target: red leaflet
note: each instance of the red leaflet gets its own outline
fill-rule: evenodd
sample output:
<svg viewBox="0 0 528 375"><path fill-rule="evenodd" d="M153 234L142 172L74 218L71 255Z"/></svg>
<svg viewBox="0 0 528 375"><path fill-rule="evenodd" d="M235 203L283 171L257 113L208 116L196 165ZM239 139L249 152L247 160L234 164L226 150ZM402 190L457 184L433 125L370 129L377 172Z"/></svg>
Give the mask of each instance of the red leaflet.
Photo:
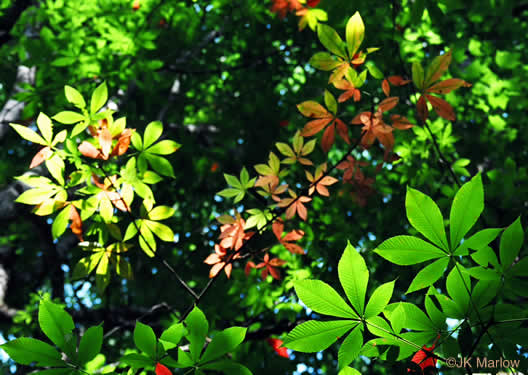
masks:
<svg viewBox="0 0 528 375"><path fill-rule="evenodd" d="M287 120L283 120L279 122L279 126L284 127L288 126L289 125L289 121Z"/></svg>
<svg viewBox="0 0 528 375"><path fill-rule="evenodd" d="M155 369L156 375L172 375L172 372L165 366L160 363L157 363Z"/></svg>
<svg viewBox="0 0 528 375"><path fill-rule="evenodd" d="M274 350L279 356L289 359L289 355L287 349L288 348L282 347L283 341L279 339L271 338L269 338L265 340L267 341L267 342Z"/></svg>
<svg viewBox="0 0 528 375"><path fill-rule="evenodd" d="M83 242L82 229L82 221L80 216L77 210L73 204L71 204L70 207L70 215L71 225L70 227L73 233L78 237L79 241Z"/></svg>
<svg viewBox="0 0 528 375"><path fill-rule="evenodd" d="M217 171L219 167L219 163L217 162L213 162L213 163L210 168L210 171L214 173L215 172Z"/></svg>
<svg viewBox="0 0 528 375"><path fill-rule="evenodd" d="M33 158L29 168L33 168L39 165L47 159L53 152L49 146L45 146L47 147L44 147L39 151L37 153Z"/></svg>
<svg viewBox="0 0 528 375"><path fill-rule="evenodd" d="M284 225L283 220L279 218L273 223L272 228L273 232L280 243L289 251L294 254L304 254L304 250L297 244L293 243L293 241L297 241L301 239L304 235L304 231L300 230L294 230L288 233L283 237L282 236L284 229Z"/></svg>
<svg viewBox="0 0 528 375"><path fill-rule="evenodd" d="M430 347L427 347L424 345L422 350L418 351L412 358L411 361L416 364L423 370L429 367L436 367L437 359L431 356L433 350L435 345L434 344ZM410 371L409 369L408 372Z"/></svg>

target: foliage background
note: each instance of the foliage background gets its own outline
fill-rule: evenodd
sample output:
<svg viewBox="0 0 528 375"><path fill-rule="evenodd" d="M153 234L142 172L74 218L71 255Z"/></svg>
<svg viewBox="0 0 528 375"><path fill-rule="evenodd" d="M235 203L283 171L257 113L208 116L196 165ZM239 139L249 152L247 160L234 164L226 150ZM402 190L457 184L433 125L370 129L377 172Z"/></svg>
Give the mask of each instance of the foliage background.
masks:
<svg viewBox="0 0 528 375"><path fill-rule="evenodd" d="M158 264L138 251L131 258L136 279L127 283L114 277L104 296L97 296L89 281L71 283L71 268L81 256L74 236L67 236L54 244L50 232L51 223L13 202L23 187L12 179L26 171L36 146L30 146L8 127L8 122L31 123L41 110L52 115L67 106L62 86L71 84L87 95L103 80L107 81L113 105L132 127L142 131L148 122L159 119L165 124L165 136L184 145L171 159L177 177L154 187L158 203L175 207L176 215L167 223L177 233L174 244L166 244L158 251L192 287L201 288L208 282L208 266L203 263L219 233L214 217L233 208L215 193L226 187L222 173L238 174L244 164L253 174L252 165L265 161L275 142L287 140L306 123L294 106L302 101L321 98L327 75L309 67L308 60L321 47L314 32L297 30L297 17L290 13L283 21L269 11L270 2L244 0L182 1L141 0L139 10L133 11L131 1L84 0L6 1L0 3L0 100L4 109L0 114L0 332L5 339L22 335L39 337L36 323L37 291L46 291L66 303L76 322L92 326L104 320L105 333L117 327L104 349L108 357L116 357L121 350L133 346L130 331L139 316L159 331L186 309L191 299ZM454 51L449 73L474 84L470 90L460 90L447 96L458 116L452 124L438 117L431 126L442 151L451 162L466 158L468 174L483 172L487 206L478 226L506 227L528 206L528 158L526 122L528 3L510 0L457 1L348 1L322 0L319 7L327 11L330 24L342 33L347 19L358 9L366 23L366 45L382 47L372 57L385 75L410 73L410 61L430 60L446 48ZM371 272L372 288L397 277L395 296L402 295L415 274L411 269L392 266L370 251L385 238L410 231L404 213L405 184L418 188L439 202L445 214L456 185L435 152L429 136L420 128L397 134L395 151L403 158L399 164L386 165L376 177L376 192L362 208L337 184L330 198L315 198L306 223L300 225L307 233L302 243L308 254L294 257L277 245L272 251L288 261L281 281L259 281L257 273L245 278L242 266L235 267L231 281L221 276L199 306L218 329L234 325L250 325L247 341L235 358L258 374L292 374L302 362L299 373L334 374L337 355L335 347L316 355L297 353L289 360L277 356L263 339L288 331L297 323L310 318L298 303L291 282L295 277L314 277L337 287L337 263L347 240L361 249ZM392 373L405 365L362 362L364 373ZM34 69L34 80L15 90L15 79L22 66ZM340 142L329 154L330 161L337 161L347 148ZM349 117L370 107L368 103L346 106ZM422 302L419 292L406 296L410 301ZM267 246L273 240L272 233L260 245ZM4 363L5 371L14 370L10 363ZM315 149L321 159L325 158L319 146ZM375 160L367 170L374 175ZM379 161L383 152L373 150ZM464 170L456 170L465 181ZM148 312L163 301L165 305Z"/></svg>

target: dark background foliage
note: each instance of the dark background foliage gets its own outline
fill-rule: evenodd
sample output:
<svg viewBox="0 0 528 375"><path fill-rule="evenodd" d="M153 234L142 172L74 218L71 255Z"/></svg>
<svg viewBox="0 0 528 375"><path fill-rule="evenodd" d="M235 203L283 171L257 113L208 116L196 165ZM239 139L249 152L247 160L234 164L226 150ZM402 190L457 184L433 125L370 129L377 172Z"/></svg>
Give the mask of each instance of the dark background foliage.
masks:
<svg viewBox="0 0 528 375"><path fill-rule="evenodd" d="M104 321L105 333L115 328L103 350L109 360L133 345L130 332L139 316L159 331L186 310L192 300L158 262L137 251L131 256L135 280L126 283L114 276L104 295L97 295L91 280L71 282L71 269L81 256L73 236L66 235L55 244L50 236L50 221L33 215L27 206L12 203L23 187L13 179L26 171L36 147L22 140L6 123L32 123L40 111L52 115L68 106L63 93L63 85L76 86L86 97L103 79L108 83L111 101L130 126L141 132L149 121L162 120L166 129L163 136L177 141L184 146L170 158L177 177L154 186L158 203L175 207L176 214L168 223L176 234L175 244L164 244L158 251L193 288L200 289L208 282L208 266L203 263L220 231L214 217L233 209L233 205L215 194L226 186L222 173L238 174L244 165L254 177L253 165L265 161L277 141L286 142L306 122L294 106L307 99L321 100L328 75L308 65L311 55L323 49L311 30L298 31L296 15L290 13L283 21L269 11L270 2L245 0L179 1L142 0L136 12L129 1L94 0L0 1L0 102L4 109L0 114L0 332L5 339L23 335L39 337L36 321L37 292L46 291L65 303L80 327ZM432 129L442 152L450 163L468 158L468 174L483 173L487 205L478 227L505 227L527 208L528 127L526 123L528 4L512 0L461 1L457 0L342 1L322 0L319 7L327 11L329 22L342 36L347 19L358 9L366 25L365 45L382 47L370 57L386 75L410 75L410 62L430 59L449 48L454 54L449 73L474 85L446 96L458 116L452 124L433 116ZM340 183L331 188L331 198L314 198L306 223L293 223L308 233L300 244L308 251L304 257L292 256L277 245L271 250L288 261L281 281L261 281L256 273L246 278L242 264L236 264L230 281L222 275L199 304L217 329L239 324L249 326L248 340L235 356L256 374L292 374L301 362L300 373L335 374L337 355L335 346L319 355L297 353L289 360L277 356L263 339L282 334L309 317L299 304L290 282L295 278L309 276L325 281L337 288L337 262L348 240L361 249L371 272L371 288L397 278L395 298L401 297L415 274L411 268L393 266L370 251L384 239L410 231L403 209L406 183L438 200L445 216L456 186L425 130L419 129L396 133L396 151L402 158L398 164L386 165L375 177L375 193L362 208ZM357 368L368 374L390 374L403 369L404 364L357 361ZM365 172L373 177L383 154L375 145L370 154L355 152L356 156L370 163ZM347 123L357 112L370 109L369 98L357 104L345 103ZM24 66L33 70L34 79L15 90L16 76ZM340 140L328 155L331 164L348 150ZM416 120L410 100L400 104L400 112ZM258 208L259 202L249 197L239 209ZM368 86L379 99L384 98L379 84ZM270 232L255 247L274 243ZM403 297L421 304L420 292ZM469 179L460 168L455 171L462 182ZM318 144L314 159L325 160ZM360 128L351 126L355 138ZM15 368L4 362L5 371Z"/></svg>

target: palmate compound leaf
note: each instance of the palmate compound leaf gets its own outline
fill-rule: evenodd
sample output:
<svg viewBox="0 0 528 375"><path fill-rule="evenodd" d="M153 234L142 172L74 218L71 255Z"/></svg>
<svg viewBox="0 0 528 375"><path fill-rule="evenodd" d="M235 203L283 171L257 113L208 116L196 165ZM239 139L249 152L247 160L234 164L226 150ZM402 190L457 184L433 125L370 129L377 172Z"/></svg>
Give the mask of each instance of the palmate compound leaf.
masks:
<svg viewBox="0 0 528 375"><path fill-rule="evenodd" d="M347 296L355 310L358 314L362 315L364 311L366 291L369 277L369 272L362 256L351 246L350 242L347 242L347 245L341 258L338 265L338 271L339 279Z"/></svg>
<svg viewBox="0 0 528 375"><path fill-rule="evenodd" d="M449 247L447 239L442 215L436 203L428 196L415 189L408 187L405 202L407 217L412 226L432 242L443 250L448 251Z"/></svg>
<svg viewBox="0 0 528 375"><path fill-rule="evenodd" d="M327 321L323 322L319 321L309 321L301 324L294 328L287 336L284 341L283 345L288 348L298 351L307 353L316 352L326 349L340 337L359 324L357 321L351 320L335 320L333 321Z"/></svg>
<svg viewBox="0 0 528 375"><path fill-rule="evenodd" d="M320 314L335 316L345 318L360 318L330 285L318 280L299 280L294 283L295 289L298 296L307 307Z"/></svg>
<svg viewBox="0 0 528 375"><path fill-rule="evenodd" d="M451 248L454 249L457 247L461 240L473 226L478 219L484 208L484 193L481 175L478 174L462 186L456 194L451 207L450 218L450 234Z"/></svg>
<svg viewBox="0 0 528 375"><path fill-rule="evenodd" d="M405 235L391 237L378 246L374 251L379 255L391 262L398 265L411 265L423 262L429 260L443 257L448 254L435 246L419 238Z"/></svg>

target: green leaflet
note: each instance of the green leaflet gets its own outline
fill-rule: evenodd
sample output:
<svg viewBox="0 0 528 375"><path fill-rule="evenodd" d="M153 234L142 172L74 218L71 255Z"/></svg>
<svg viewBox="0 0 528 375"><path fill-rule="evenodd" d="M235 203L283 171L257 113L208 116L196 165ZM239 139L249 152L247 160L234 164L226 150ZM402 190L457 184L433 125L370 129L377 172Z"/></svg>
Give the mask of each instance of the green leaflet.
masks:
<svg viewBox="0 0 528 375"><path fill-rule="evenodd" d="M446 256L445 252L433 245L416 237L403 235L393 237L385 241L376 248L374 252L391 262L400 265L410 265L420 263L429 260L439 258Z"/></svg>
<svg viewBox="0 0 528 375"><path fill-rule="evenodd" d="M194 362L197 362L200 356L209 327L208 321L203 313L199 308L195 306L194 308L185 320L185 323L189 332L186 336L190 343L190 351L191 357Z"/></svg>
<svg viewBox="0 0 528 375"><path fill-rule="evenodd" d="M103 106L106 102L108 98L108 92L106 82L103 82L96 88L92 94L91 98L90 109L91 114L93 115L103 107Z"/></svg>
<svg viewBox="0 0 528 375"><path fill-rule="evenodd" d="M365 311L365 318L367 319L375 316L381 313L387 305L392 297L394 286L395 280L387 283L383 284L376 289L371 296L367 304Z"/></svg>
<svg viewBox="0 0 528 375"><path fill-rule="evenodd" d="M455 196L451 207L450 218L450 234L451 246L453 249L457 247L461 240L476 222L484 208L484 193L482 183L481 175L478 174L460 188Z"/></svg>
<svg viewBox="0 0 528 375"><path fill-rule="evenodd" d="M518 255L520 251L524 238L523 228L521 227L520 216L504 231L501 237L500 246L500 260L502 267L504 271L508 270L511 265Z"/></svg>
<svg viewBox="0 0 528 375"><path fill-rule="evenodd" d="M452 299L456 305L459 312L464 315L467 313L469 307L470 301L471 283L470 278L465 269L459 264L455 264L455 265L449 274L446 281L446 288L449 295Z"/></svg>
<svg viewBox="0 0 528 375"><path fill-rule="evenodd" d="M348 49L348 55L350 59L353 59L361 44L364 38L365 27L362 18L357 10L352 17L348 21L346 27L346 42Z"/></svg>
<svg viewBox="0 0 528 375"><path fill-rule="evenodd" d="M325 24L319 24L317 29L318 37L320 41L327 50L333 53L338 56L346 59L346 52L342 40L336 31L331 27Z"/></svg>
<svg viewBox="0 0 528 375"><path fill-rule="evenodd" d="M347 296L357 313L362 314L364 311L366 291L369 277L369 273L364 260L358 252L348 242L343 254L338 265L338 271L339 279Z"/></svg>
<svg viewBox="0 0 528 375"><path fill-rule="evenodd" d="M78 354L80 363L85 363L91 360L100 352L102 346L103 334L103 328L99 325L92 327L88 328L82 337L79 346L79 350Z"/></svg>
<svg viewBox="0 0 528 375"><path fill-rule="evenodd" d="M350 332L341 345L338 354L338 369L341 370L350 364L353 360L357 358L363 345L362 325L358 325Z"/></svg>
<svg viewBox="0 0 528 375"><path fill-rule="evenodd" d="M417 190L408 187L405 204L406 207L407 217L412 226L432 242L443 250L448 251L449 247L443 221L443 218L439 208L431 198Z"/></svg>
<svg viewBox="0 0 528 375"><path fill-rule="evenodd" d="M152 359L156 359L156 345L157 341L154 332L151 327L142 323L137 320L135 329L133 334L134 342L137 348L144 352Z"/></svg>
<svg viewBox="0 0 528 375"><path fill-rule="evenodd" d="M50 345L37 339L22 337L8 342L0 346L15 362L26 365L35 362L40 366L65 366L65 362L61 358L61 354L54 348Z"/></svg>
<svg viewBox="0 0 528 375"><path fill-rule="evenodd" d="M64 349L67 340L75 327L72 318L64 309L64 308L47 300L44 299L40 302L38 318L39 324L42 330L51 341L60 348Z"/></svg>
<svg viewBox="0 0 528 375"><path fill-rule="evenodd" d="M203 355L200 359L200 362L203 363L216 359L227 353L232 351L242 343L244 339L246 334L247 328L239 327L230 327L216 334L208 345Z"/></svg>
<svg viewBox="0 0 528 375"><path fill-rule="evenodd" d="M320 314L335 316L345 318L358 318L358 315L346 303L332 287L322 281L316 280L301 280L294 283L295 289L298 296L307 307Z"/></svg>
<svg viewBox="0 0 528 375"><path fill-rule="evenodd" d="M309 321L301 324L294 328L287 336L284 341L283 345L288 348L302 352L315 352L323 350L327 348L346 332L358 325L358 321L346 320L339 320L337 321L327 321L323 322L317 321Z"/></svg>
<svg viewBox="0 0 528 375"><path fill-rule="evenodd" d="M417 273L407 291L406 290L406 294L431 286L443 275L449 262L449 257L446 256L435 261L423 268Z"/></svg>

